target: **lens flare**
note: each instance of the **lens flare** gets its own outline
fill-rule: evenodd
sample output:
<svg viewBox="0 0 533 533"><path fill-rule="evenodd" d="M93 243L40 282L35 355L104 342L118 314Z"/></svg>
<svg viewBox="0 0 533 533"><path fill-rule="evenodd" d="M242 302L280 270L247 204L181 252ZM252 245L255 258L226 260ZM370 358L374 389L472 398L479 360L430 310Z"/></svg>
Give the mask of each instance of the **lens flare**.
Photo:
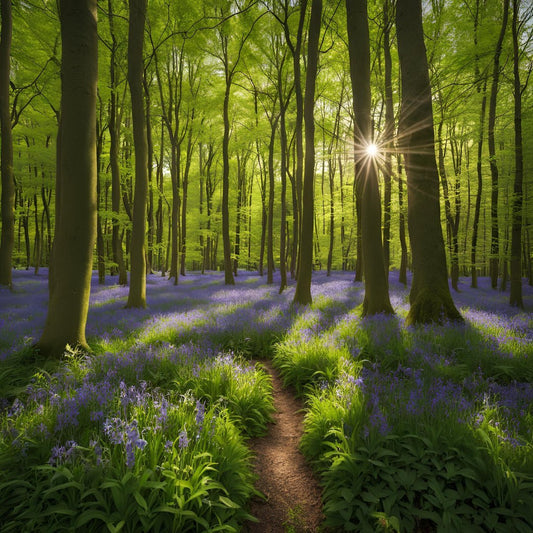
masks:
<svg viewBox="0 0 533 533"><path fill-rule="evenodd" d="M366 152L369 157L376 157L378 154L379 150L377 145L373 143L370 143L366 148Z"/></svg>

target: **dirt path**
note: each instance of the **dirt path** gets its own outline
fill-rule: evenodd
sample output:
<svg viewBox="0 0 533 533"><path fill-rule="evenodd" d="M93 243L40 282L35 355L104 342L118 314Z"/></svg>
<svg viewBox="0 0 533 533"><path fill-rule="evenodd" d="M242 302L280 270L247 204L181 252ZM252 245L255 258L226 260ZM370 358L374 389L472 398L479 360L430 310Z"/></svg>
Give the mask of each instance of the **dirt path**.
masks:
<svg viewBox="0 0 533 533"><path fill-rule="evenodd" d="M282 381L278 373L272 366L270 360L259 361L272 376L275 409L274 424L270 425L268 434L264 437L252 440L250 444L256 456L255 471L259 477L256 483L256 488L266 495L266 500L257 498L252 501L251 514L258 518L259 523L247 523L242 530L251 533L260 533L289 532L298 533L318 531L323 518L321 510L321 492L316 478L298 448L303 429L302 403L295 398L293 394L282 387Z"/></svg>

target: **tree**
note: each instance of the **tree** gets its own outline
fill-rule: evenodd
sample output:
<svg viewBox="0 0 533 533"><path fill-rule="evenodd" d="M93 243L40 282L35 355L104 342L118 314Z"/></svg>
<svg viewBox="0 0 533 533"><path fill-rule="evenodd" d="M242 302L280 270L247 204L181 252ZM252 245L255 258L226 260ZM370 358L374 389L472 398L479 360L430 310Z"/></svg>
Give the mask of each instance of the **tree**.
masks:
<svg viewBox="0 0 533 533"><path fill-rule="evenodd" d="M394 150L393 139L394 127L395 129L393 91L392 80L392 61L391 54L390 33L393 23L391 15L392 13L392 4L391 0L384 0L383 7L383 41L384 63L384 82L385 102L384 161L384 167L383 171L384 179L384 210L383 233L383 245L384 265L388 281L388 274L390 266L391 211L392 181L392 155Z"/></svg>
<svg viewBox="0 0 533 533"><path fill-rule="evenodd" d="M0 241L0 285L12 286L12 255L14 243L14 236L15 222L14 218L15 198L15 187L13 175L13 153L11 117L9 101L10 81L10 62L12 25L11 0L1 0L0 8L1 14L0 61L0 124L1 146L1 176L2 190L0 203L2 218L2 225Z"/></svg>
<svg viewBox="0 0 533 533"><path fill-rule="evenodd" d="M80 0L76 2L60 0L59 5L62 45L61 90L61 116L58 137L58 151L56 181L56 229L50 268L48 313L43 333L35 348L49 357L60 357L67 346L88 350L85 331L89 303L93 250L96 233L96 104L98 71L97 0Z"/></svg>
<svg viewBox="0 0 533 533"><path fill-rule="evenodd" d="M488 140L489 156L491 175L491 242L490 275L492 288L496 288L499 271L499 236L498 213L499 181L499 172L496 158L495 135L496 111L497 99L500 71L500 60L507 24L510 0L504 0L502 22L499 36L494 54L493 65L493 73L489 104L488 125Z"/></svg>
<svg viewBox="0 0 533 533"><path fill-rule="evenodd" d="M413 279L410 295L410 308L406 324L418 323L439 322L445 320L463 320L452 300L448 284L444 243L440 221L439 178L435 155L435 143L433 125L432 99L423 30L421 0L397 0L396 25L401 76L402 96L400 122L400 146L404 154L408 189L408 227L412 251L413 269Z"/></svg>
<svg viewBox="0 0 533 533"><path fill-rule="evenodd" d="M368 150L373 138L371 114L370 65L370 48L367 6L366 0L346 0L347 25L354 112L354 147L355 165L361 203L361 227L363 268L365 284L365 294L363 304L363 316L384 312L393 313L389 298L387 277L384 262L381 228L381 207L376 162L374 156L369 154Z"/></svg>
<svg viewBox="0 0 533 533"><path fill-rule="evenodd" d="M300 261L298 278L294 298L295 303L306 305L312 303L311 288L313 253L314 207L314 189L315 155L314 139L315 135L314 114L314 104L316 80L318 67L318 56L322 9L322 0L312 0L308 37L307 68L304 103L305 147L303 190L302 224L300 240Z"/></svg>
<svg viewBox="0 0 533 533"><path fill-rule="evenodd" d="M520 0L513 0L512 36L513 40L514 106L515 152L515 175L513 191L512 214L511 255L511 272L510 305L523 308L522 287L522 264L521 260L522 248L522 221L523 191L523 150L522 127L522 88L520 78L519 63L519 23L518 19Z"/></svg>
<svg viewBox="0 0 533 533"><path fill-rule="evenodd" d="M131 96L133 130L135 154L135 187L133 211L133 224L131 242L131 269L129 294L126 308L146 308L146 277L145 244L146 213L148 186L148 149L144 103L143 75L144 67L143 54L144 32L147 0L130 0L129 28L128 41L128 80Z"/></svg>
<svg viewBox="0 0 533 533"><path fill-rule="evenodd" d="M116 71L117 69L117 54L118 44L115 32L113 8L112 0L108 0L108 20L111 39L110 52L110 97L108 123L109 134L110 138L109 153L112 180L111 189L113 217L112 234L112 243L113 261L117 264L118 274L118 283L121 285L127 285L127 274L124 262L122 243L122 239L120 235L120 222L121 184L119 160L120 123L121 117L117 110L118 96L118 87Z"/></svg>

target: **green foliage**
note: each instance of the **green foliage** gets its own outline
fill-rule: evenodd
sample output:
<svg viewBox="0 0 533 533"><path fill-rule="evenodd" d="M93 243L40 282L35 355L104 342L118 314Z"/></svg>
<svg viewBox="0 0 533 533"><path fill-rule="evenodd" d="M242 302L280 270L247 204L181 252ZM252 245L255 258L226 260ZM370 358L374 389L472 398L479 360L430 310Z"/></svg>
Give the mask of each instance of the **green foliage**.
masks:
<svg viewBox="0 0 533 533"><path fill-rule="evenodd" d="M35 460L39 450L46 447L46 442L34 442L35 448L28 448L27 457L36 466L22 470L4 469L0 485L0 500L11 503L9 507L2 507L2 522L4 531L35 530L61 531L69 527L81 527L86 531L100 531L104 525L111 531L158 531L201 531L213 528L220 531L237 531L237 524L249 517L243 506L254 491L250 465L250 453L243 443L240 432L231 421L226 409L217 406L207 409L202 420L198 421L198 405L186 397L182 402L168 409L168 420L159 423L164 425L163 432L157 426L157 415L161 413L157 403L151 403L131 409L130 420L136 421L134 427L145 439L143 447L134 450L134 464L128 464L128 442L117 442L111 433L85 446L75 445L57 462L41 466ZM179 438L167 440L174 428L183 428ZM0 456L7 464L5 447Z"/></svg>
<svg viewBox="0 0 533 533"><path fill-rule="evenodd" d="M276 348L276 352L273 359L274 366L280 370L285 384L294 387L299 395L303 394L308 386L317 384L322 381L334 381L339 373L339 362L342 356L347 355L346 351L328 346L318 339L289 339L279 342Z"/></svg>
<svg viewBox="0 0 533 533"><path fill-rule="evenodd" d="M468 447L455 448L417 435L389 435L384 439L371 439L355 448L342 433L336 432L336 441L324 457L331 462L324 472L324 493L327 524L345 531L414 531L423 530L454 531L527 531L532 525L530 511L533 500L531 493L531 480L509 481L490 459L482 448Z"/></svg>

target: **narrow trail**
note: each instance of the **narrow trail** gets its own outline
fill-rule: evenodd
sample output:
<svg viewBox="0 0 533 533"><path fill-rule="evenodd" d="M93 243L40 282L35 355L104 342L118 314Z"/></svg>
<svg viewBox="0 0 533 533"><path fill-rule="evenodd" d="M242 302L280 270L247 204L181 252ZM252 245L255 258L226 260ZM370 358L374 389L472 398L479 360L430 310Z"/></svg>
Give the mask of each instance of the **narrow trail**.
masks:
<svg viewBox="0 0 533 533"><path fill-rule="evenodd" d="M289 391L283 388L281 377L268 360L259 361L272 377L275 412L273 416L274 422L270 427L266 436L254 439L249 443L255 455L255 471L258 477L255 487L266 496L266 500L254 498L249 512L260 521L257 523L248 522L242 530L249 533L271 533L284 532L305 533L318 531L323 518L321 507L321 490L315 475L299 450L298 446L303 430L303 422L302 403Z"/></svg>

